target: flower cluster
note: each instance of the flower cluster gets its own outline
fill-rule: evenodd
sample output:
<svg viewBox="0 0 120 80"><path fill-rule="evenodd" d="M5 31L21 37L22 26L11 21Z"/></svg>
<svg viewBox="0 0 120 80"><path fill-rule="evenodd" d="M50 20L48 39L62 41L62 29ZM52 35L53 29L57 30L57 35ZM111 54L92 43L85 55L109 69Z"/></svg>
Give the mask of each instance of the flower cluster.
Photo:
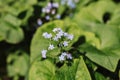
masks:
<svg viewBox="0 0 120 80"><path fill-rule="evenodd" d="M41 14L42 16L38 18L36 22L38 27L42 25L46 22L51 21L49 20L54 20L64 18L62 17L66 15L62 15L66 13L67 13L68 10L69 13L69 16L73 16L72 11L72 10L76 8L76 4L79 3L80 0L60 0L60 2L55 2L51 1L53 2L48 2L46 6L42 7L41 12L43 13ZM59 9L62 9L59 7L65 7L63 8L67 7L67 8L68 9L66 12L66 8L65 10L63 13L59 13Z"/></svg>
<svg viewBox="0 0 120 80"><path fill-rule="evenodd" d="M59 4L57 3L53 3L49 2L47 5L47 7L46 5L43 9L42 7L42 12L45 13L50 13L50 12L53 14L55 14L55 10L52 10L52 12L51 11L51 9L56 8L60 7L59 6Z"/></svg>
<svg viewBox="0 0 120 80"><path fill-rule="evenodd" d="M65 52L65 50L63 50L62 51L63 47L68 47L71 40L72 41L74 37L74 35L70 34L69 35L66 31L65 33L61 28L55 28L51 31L54 31L52 33L44 32L42 35L44 38L49 39L52 41L54 41L58 43L55 45L51 43L50 44L48 47L49 48L45 50L45 49L41 51L42 57L42 58L46 58L46 54L48 50L52 50L56 47L60 48L61 50L61 54L60 53L59 60L62 61L63 61L67 59L72 59L72 55L68 52Z"/></svg>
<svg viewBox="0 0 120 80"><path fill-rule="evenodd" d="M43 13L48 14L45 17L46 20L50 20L51 17L50 17L50 15L55 15L55 16L57 19L60 19L60 14L56 14L57 13L57 8L59 7L59 4L57 2L54 2L52 3L52 2L50 2L46 6L42 8L42 11ZM55 14L56 14L56 15Z"/></svg>
<svg viewBox="0 0 120 80"><path fill-rule="evenodd" d="M40 27L44 22L44 20L49 21L55 19L60 19L61 17L61 16L58 12L57 14L57 10L59 7L59 3L55 2L48 2L46 6L42 8L41 12L42 10L42 14L44 14L44 17L40 18L37 19L37 23Z"/></svg>
<svg viewBox="0 0 120 80"><path fill-rule="evenodd" d="M67 5L69 7L73 9L76 7L76 3L80 2L78 1L80 0L61 0L61 4L63 5Z"/></svg>
<svg viewBox="0 0 120 80"><path fill-rule="evenodd" d="M69 53L64 52L59 56L59 60L62 61L66 60L67 59L72 59L72 55Z"/></svg>

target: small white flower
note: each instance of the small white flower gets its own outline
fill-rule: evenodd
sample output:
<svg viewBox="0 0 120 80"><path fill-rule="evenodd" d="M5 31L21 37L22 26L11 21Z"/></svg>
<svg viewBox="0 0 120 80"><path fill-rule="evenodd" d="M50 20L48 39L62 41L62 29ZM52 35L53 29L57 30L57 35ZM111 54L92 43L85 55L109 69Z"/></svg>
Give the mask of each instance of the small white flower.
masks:
<svg viewBox="0 0 120 80"><path fill-rule="evenodd" d="M59 40L61 37L61 35L60 34L56 34L56 36Z"/></svg>
<svg viewBox="0 0 120 80"><path fill-rule="evenodd" d="M55 28L54 27L53 32L57 32L62 31L61 28Z"/></svg>
<svg viewBox="0 0 120 80"><path fill-rule="evenodd" d="M60 55L67 56L67 54L68 53L64 52Z"/></svg>
<svg viewBox="0 0 120 80"><path fill-rule="evenodd" d="M44 8L42 8L42 12L45 13L46 11L46 9Z"/></svg>
<svg viewBox="0 0 120 80"><path fill-rule="evenodd" d="M49 34L46 32L45 32L41 35L44 37L45 37Z"/></svg>
<svg viewBox="0 0 120 80"><path fill-rule="evenodd" d="M62 36L64 35L64 32L61 30L57 33Z"/></svg>
<svg viewBox="0 0 120 80"><path fill-rule="evenodd" d="M64 32L64 36L67 37L68 35L68 33Z"/></svg>
<svg viewBox="0 0 120 80"><path fill-rule="evenodd" d="M67 57L67 59L72 59L72 55L70 53L66 55Z"/></svg>
<svg viewBox="0 0 120 80"><path fill-rule="evenodd" d="M59 29L55 28L54 27L53 32L57 32L57 30Z"/></svg>
<svg viewBox="0 0 120 80"><path fill-rule="evenodd" d="M42 23L43 23L41 19L38 19L37 22L38 25L42 25Z"/></svg>
<svg viewBox="0 0 120 80"><path fill-rule="evenodd" d="M48 8L46 8L45 11L46 13L50 13L50 9Z"/></svg>
<svg viewBox="0 0 120 80"><path fill-rule="evenodd" d="M62 30L60 31L56 34L57 38L61 38L63 35L63 31Z"/></svg>
<svg viewBox="0 0 120 80"><path fill-rule="evenodd" d="M65 5L67 0L61 0L61 4L64 5Z"/></svg>
<svg viewBox="0 0 120 80"><path fill-rule="evenodd" d="M52 36L51 32L50 34L47 35L47 38L51 38Z"/></svg>
<svg viewBox="0 0 120 80"><path fill-rule="evenodd" d="M43 50L41 51L42 57L42 58L46 58L46 56L47 50Z"/></svg>
<svg viewBox="0 0 120 80"><path fill-rule="evenodd" d="M52 37L52 36L51 32L49 35L47 32L43 33L42 37L43 36L44 38L48 38L48 39Z"/></svg>
<svg viewBox="0 0 120 80"><path fill-rule="evenodd" d="M74 36L75 35L70 34L66 37L70 40L73 40Z"/></svg>
<svg viewBox="0 0 120 80"><path fill-rule="evenodd" d="M53 44L50 44L48 48L48 50L53 50L55 48Z"/></svg>
<svg viewBox="0 0 120 80"><path fill-rule="evenodd" d="M50 20L50 16L48 14L45 18L46 20Z"/></svg>
<svg viewBox="0 0 120 80"><path fill-rule="evenodd" d="M60 57L59 55L59 59L60 61L64 61L65 60L65 56L61 55Z"/></svg>
<svg viewBox="0 0 120 80"><path fill-rule="evenodd" d="M59 40L63 35L64 32L61 30L57 30L58 32L56 35L56 36Z"/></svg>
<svg viewBox="0 0 120 80"><path fill-rule="evenodd" d="M60 19L61 17L60 13L59 15L58 13L56 16L57 19Z"/></svg>
<svg viewBox="0 0 120 80"><path fill-rule="evenodd" d="M52 3L49 2L47 5L47 7L52 8Z"/></svg>
<svg viewBox="0 0 120 80"><path fill-rule="evenodd" d="M72 8L75 8L76 7L74 2L72 1L74 0L68 0L67 5Z"/></svg>
<svg viewBox="0 0 120 80"><path fill-rule="evenodd" d="M56 35L53 39L54 41L58 41L58 37Z"/></svg>
<svg viewBox="0 0 120 80"><path fill-rule="evenodd" d="M66 41L64 41L63 44L64 47L68 46L68 42Z"/></svg>
<svg viewBox="0 0 120 80"><path fill-rule="evenodd" d="M59 4L57 3L53 3L53 5L52 3L53 7L58 8L59 6Z"/></svg>
<svg viewBox="0 0 120 80"><path fill-rule="evenodd" d="M51 14L55 14L56 12L56 10L54 8L51 12Z"/></svg>

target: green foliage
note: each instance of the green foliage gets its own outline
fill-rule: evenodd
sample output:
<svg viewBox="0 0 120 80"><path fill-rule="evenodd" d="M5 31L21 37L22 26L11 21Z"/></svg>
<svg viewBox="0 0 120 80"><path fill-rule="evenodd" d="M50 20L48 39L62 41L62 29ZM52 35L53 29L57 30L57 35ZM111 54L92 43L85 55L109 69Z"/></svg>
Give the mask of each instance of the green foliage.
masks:
<svg viewBox="0 0 120 80"><path fill-rule="evenodd" d="M47 48L49 43L49 41L43 38L42 35L43 32L49 32L54 28L58 26L65 30L69 33L70 33L74 34L76 39L71 43L71 45L75 42L77 41L80 36L84 36L86 40L86 43L82 45L80 45L79 50L81 52L86 52L85 56L86 56L91 60L97 64L113 72L116 70L117 65L120 58L119 51L116 50L119 50L119 42L118 33L118 29L111 26L106 26L101 24L97 25L93 26L95 27L89 27L92 29L88 31L85 31L81 29L75 24L73 22L71 25L69 21L63 21L65 22L59 21L54 21L49 23L48 23L44 25L40 28L37 31L33 38L31 46L31 61L33 66L34 62L38 58L40 58L40 51ZM59 73L61 74L65 74L67 73L68 75L68 78L63 75L61 75L63 79L63 77L68 80L73 77L71 76L70 78L69 76L75 74L70 74L68 73L66 72L70 70L64 67L67 67L67 65L63 65L60 69L60 71L64 71ZM60 50L59 49L54 51L49 52L50 57L54 57L54 55L51 55L55 53L57 56L59 52L60 54ZM70 73L75 73L74 70L75 69L71 69L74 71ZM107 35L111 35L110 37ZM82 74L82 72L78 75ZM98 76L100 76L99 73ZM31 72L30 75L32 74ZM77 54L76 52L75 54ZM103 62L104 60L104 64ZM75 25L77 26L74 26ZM62 69L64 70L61 70ZM65 73L64 72L65 70ZM80 77L79 78L80 80Z"/></svg>
<svg viewBox="0 0 120 80"><path fill-rule="evenodd" d="M29 64L29 56L24 52L20 51L16 51L16 52L9 55L7 59L7 63L8 67L7 65L8 75L11 77L22 76L26 76L28 72Z"/></svg>
<svg viewBox="0 0 120 80"><path fill-rule="evenodd" d="M73 23L69 24L71 23L68 24L68 22L58 21L55 21L48 23L39 28L35 34L32 41L31 48L31 60L32 66L30 70L29 77L30 80L38 79L45 80L49 79L54 80L58 80L56 79L61 80L61 79L65 80L69 80L73 79L78 80L82 80L83 78L83 80L87 78L87 80L91 80L89 73L82 58L78 59L75 59L72 65L73 66L67 66L69 65L65 64L59 69L59 68L57 69L54 63L53 65L53 62L50 62L49 59L41 61L40 58L41 60L41 52L42 50L47 48L49 43L49 41L47 39L43 38L42 33L45 32L51 32L52 29L56 27L60 27L61 28L65 31L67 31L67 32L75 35L75 38L71 44L71 45L78 40L79 36L86 35L87 33L88 32L84 32L78 27L77 26L77 25ZM50 57L54 57L53 53L54 54L59 55L57 54L61 52L59 51L61 50L57 49L54 51L49 52ZM88 42L92 40L88 38ZM47 65L51 65L51 68L50 66L48 67ZM45 74L44 75L44 76L41 75ZM86 74L88 75L83 75ZM48 77L46 76L49 75ZM38 65L38 69L37 67ZM43 67L44 66L46 67ZM45 71L46 70L48 71ZM50 73L51 72L53 73Z"/></svg>
<svg viewBox="0 0 120 80"><path fill-rule="evenodd" d="M97 72L96 71L95 76L96 80L107 80L103 75Z"/></svg>
<svg viewBox="0 0 120 80"><path fill-rule="evenodd" d="M6 42L15 44L18 43L24 39L24 35L23 30L19 27L22 25L26 24L28 20L28 18L32 15L33 9L32 5L36 4L37 2L37 0L21 0L17 1L11 0L7 0L5 1L1 0L0 3L0 29L1 27L0 32L0 41L3 40L7 41ZM23 18L23 19L18 18L19 15L23 15L24 14L21 13L26 12L25 16Z"/></svg>
<svg viewBox="0 0 120 80"><path fill-rule="evenodd" d="M117 53L112 52L112 50L108 49L110 50L101 50L97 49L93 46L91 46L87 44L84 45L79 48L83 50L86 52L86 56L94 62L95 62L100 65L108 69L109 70L114 72L117 66L118 62L120 58L120 55L115 54ZM104 60L104 64L103 62Z"/></svg>
<svg viewBox="0 0 120 80"><path fill-rule="evenodd" d="M6 48L0 51L2 56L8 54L7 61L7 66L8 76L15 80L19 80L20 76L24 76L27 80L117 80L120 76L120 71L119 67L120 63L120 3L116 3L117 0L79 0L79 2L76 2L75 5L69 2L62 5L61 2L63 0L6 0L0 0L0 46ZM45 39L42 34L45 32L51 33L55 37L56 34L52 31L55 28L61 28L65 32L69 34L73 34L74 36L73 40L70 41L67 47L60 48L59 42L52 41L53 37L50 39ZM71 54L72 59L67 59L67 56L65 56L65 60L62 61L58 60L62 52L66 52L67 54ZM43 58L41 52L43 49L47 50L47 55L46 53L47 58ZM51 43L54 45L55 49L53 50L48 50L49 46ZM58 13L60 18L64 20L55 20ZM47 8L49 12L44 12L42 8ZM60 7L53 7L53 3L57 3L56 5ZM4 79L0 73L0 80ZM65 40L63 35L60 41ZM47 15L51 19L46 19ZM0 64L0 72L1 70L1 62ZM28 56L29 52L31 57ZM52 8L49 7L52 5ZM74 2L76 1L78 0L74 0ZM30 46L30 52L29 48ZM73 0L68 0L71 1Z"/></svg>
<svg viewBox="0 0 120 80"><path fill-rule="evenodd" d="M101 0L103 1L100 0L100 1L92 3L88 6L83 8L76 14L75 15L73 18L75 18L73 20L80 25L81 25L81 27L85 28L83 29L88 29L88 31L91 27L97 25L95 24L100 24L109 23L109 19L110 20L109 18L107 22L104 22L104 17L106 13L111 16L112 15L114 11L112 10L116 10L116 6L117 7L114 2L110 1L105 1Z"/></svg>
<svg viewBox="0 0 120 80"><path fill-rule="evenodd" d="M65 64L59 69L58 68L57 74L58 74L56 79L54 80L62 80L60 79L65 80L91 80L91 78L87 68L84 61L82 57L79 58L81 59L75 59L72 65L73 66L69 66Z"/></svg>
<svg viewBox="0 0 120 80"><path fill-rule="evenodd" d="M43 80L54 80L55 72L55 67L51 61L49 60L41 61L41 58L40 58L35 61L34 62L31 67L29 73L29 80L36 80L34 79Z"/></svg>
<svg viewBox="0 0 120 80"><path fill-rule="evenodd" d="M72 23L71 24L66 22L61 21L57 20L59 21L54 21L46 24L39 28L36 32L33 38L31 45L31 62L32 62L39 56L40 58L40 53L43 49L47 49L49 42L50 41L46 39L41 35L45 32L50 32L54 29L52 28L59 27L63 29L63 30L71 34L74 34L75 36L75 37L72 43L69 44L71 45L78 40L78 39L81 34L81 30L76 24ZM51 51L51 55L55 53L53 52L57 52L56 55L59 54L60 50L58 49L54 50L56 51Z"/></svg>
<svg viewBox="0 0 120 80"><path fill-rule="evenodd" d="M119 33L119 27L115 25L118 24L119 24L119 21L118 23L112 19L114 19L114 14L118 15L117 14L119 13L119 9L117 8L116 4L111 1L107 2L109 1L99 1L94 3L93 3L87 7L84 8L78 13L74 16L74 21L80 25L80 27L82 27L84 29L95 33L95 36L99 39L100 43L101 44L97 47L98 46L90 46L88 45L84 46L83 50L86 52L86 56L94 62L95 62L101 66L102 66L108 69L109 70L114 72L117 66L118 62L120 58L119 52L118 51L114 52L113 51L117 49L119 49L120 46L118 45L120 44L119 39L120 38ZM113 12L113 15L111 19L106 22L108 23L104 22L104 17L105 13L109 13L112 14ZM113 25L111 21L116 22L116 23L114 23ZM119 20L119 17L115 18L117 19L118 18ZM112 24L111 26L108 24ZM115 12L113 11L114 9L115 11ZM103 62L104 60L104 64Z"/></svg>
<svg viewBox="0 0 120 80"><path fill-rule="evenodd" d="M82 57L78 59L75 59L72 65L70 66L69 66L66 64L64 64L61 68L57 68L53 63L54 62L49 59L41 61L40 57L38 60L37 58L35 62L34 60L34 64L33 62L32 65L30 69L29 76L29 80L33 80L37 79L42 80L62 80L60 79L65 80L91 80L91 78L86 66L84 62Z"/></svg>
<svg viewBox="0 0 120 80"><path fill-rule="evenodd" d="M20 42L22 39L23 41L24 36L23 32L21 28L19 28L20 22L18 19L17 21L15 17L10 15L5 15L7 16L3 19L5 20L0 20L1 21L0 26L1 27L0 32L1 40L4 40L10 43L15 43L13 44ZM12 19L10 20L8 22L8 19Z"/></svg>

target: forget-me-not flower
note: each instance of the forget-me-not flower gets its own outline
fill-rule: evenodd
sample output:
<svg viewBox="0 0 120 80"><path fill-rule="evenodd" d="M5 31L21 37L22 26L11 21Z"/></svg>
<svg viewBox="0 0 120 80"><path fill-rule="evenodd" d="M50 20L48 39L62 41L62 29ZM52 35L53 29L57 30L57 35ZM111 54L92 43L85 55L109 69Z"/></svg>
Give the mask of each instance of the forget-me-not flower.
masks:
<svg viewBox="0 0 120 80"><path fill-rule="evenodd" d="M53 44L50 44L48 48L48 50L53 50L55 48Z"/></svg>
<svg viewBox="0 0 120 80"><path fill-rule="evenodd" d="M50 32L50 34L46 32L45 33L44 32L42 36L45 38L49 38L47 39L52 38L52 34Z"/></svg>
<svg viewBox="0 0 120 80"><path fill-rule="evenodd" d="M64 47L68 46L68 41L64 41L63 44Z"/></svg>
<svg viewBox="0 0 120 80"><path fill-rule="evenodd" d="M42 57L42 58L46 58L46 56L47 50L43 50L41 51Z"/></svg>

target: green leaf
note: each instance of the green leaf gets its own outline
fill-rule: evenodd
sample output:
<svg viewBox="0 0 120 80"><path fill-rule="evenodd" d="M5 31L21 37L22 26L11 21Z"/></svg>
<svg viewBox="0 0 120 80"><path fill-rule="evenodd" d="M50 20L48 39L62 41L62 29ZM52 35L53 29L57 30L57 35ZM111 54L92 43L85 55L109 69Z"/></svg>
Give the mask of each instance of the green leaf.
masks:
<svg viewBox="0 0 120 80"><path fill-rule="evenodd" d="M36 57L41 57L41 52L43 49L47 49L49 44L49 40L44 38L42 35L44 32L52 33L53 28L58 27L62 29L64 31L74 35L74 39L73 40L70 44L70 48L72 44L77 41L79 37L82 33L82 31L77 25L73 23L69 23L64 21L60 21L58 20L56 21L50 22L45 24L39 28L37 30L32 40L31 47L31 62L35 60L34 59L38 58ZM50 55L48 54L53 55L58 55L60 53L60 49L58 48L55 49L57 50L54 50L47 54Z"/></svg>
<svg viewBox="0 0 120 80"><path fill-rule="evenodd" d="M7 10L9 13L14 15L17 16L22 12L26 10L30 10L28 9L32 8L33 5L37 4L37 0L21 0L17 1L14 1L13 5L12 6L8 6L9 9ZM7 3L7 5L8 5L8 4Z"/></svg>
<svg viewBox="0 0 120 80"><path fill-rule="evenodd" d="M41 59L39 58L35 60L37 61L34 61L30 69L29 74L29 80L38 80L36 79L41 80L91 80L91 78L86 66L82 57L79 59L75 59L72 65L70 66L69 66L65 64L60 68L56 68L52 61L49 59L48 59L41 61Z"/></svg>
<svg viewBox="0 0 120 80"><path fill-rule="evenodd" d="M77 70L75 80L92 80L86 65L82 57L80 57L80 59L76 72Z"/></svg>
<svg viewBox="0 0 120 80"><path fill-rule="evenodd" d="M2 35L1 37L0 35L0 41L4 40L3 39Z"/></svg>
<svg viewBox="0 0 120 80"><path fill-rule="evenodd" d="M92 34L97 38L98 38L97 42L94 42L98 44L97 45L96 47L100 49L104 49L116 46L120 44L119 39L120 41L120 36L119 38L120 34L119 32L120 30L117 26L110 25L98 24L94 23L93 25L92 23L87 25L90 25L88 26L83 25L83 27L86 27L86 30L94 33ZM89 36L89 34L86 34L86 38L88 35L88 39L90 39ZM95 41L94 39L93 41Z"/></svg>
<svg viewBox="0 0 120 80"><path fill-rule="evenodd" d="M110 21L109 20L107 24L114 25L115 25L119 26L120 24L120 19L119 21L120 17L120 14L119 16L120 12L120 6L119 4L115 10L114 10L112 15Z"/></svg>
<svg viewBox="0 0 120 80"><path fill-rule="evenodd" d="M23 40L24 36L22 29L13 25L3 21L0 23L1 30L0 28L0 35L3 39L4 40L8 42L9 43L14 43L12 44L18 43Z"/></svg>
<svg viewBox="0 0 120 80"><path fill-rule="evenodd" d="M119 40L120 40L119 35L120 35L119 32L119 28L118 28L119 26L112 25L108 25L107 23L107 25L103 24L102 17L103 19L103 14L107 12L111 13L115 12L112 10L115 10L116 6L113 2L109 1L110 2L104 1L99 1L95 3L94 3L91 5L87 7L82 9L78 14L77 13L74 19L75 19L75 20L80 26L81 27L86 30L92 32L94 32L96 37L99 39L100 43L100 45L98 46L95 45L95 46L92 44L97 50L96 49L94 53L94 49L93 49L89 51L87 49L83 50L88 53L86 54L88 58L89 58L94 62L95 62L101 66L108 69L109 70L114 72L116 68L118 61L120 58L118 50L115 51L117 52L113 52L113 48L115 49L117 45L118 47L120 43ZM88 34L85 36L89 36ZM87 43L90 44L92 43ZM92 47L87 47L90 48ZM100 55L103 54L105 55ZM101 6L102 5L104 6ZM105 8L102 8L103 7ZM109 21L108 22L109 24ZM112 56L113 55L115 56ZM102 59L104 60L101 60ZM102 62L103 61L105 62Z"/></svg>
<svg viewBox="0 0 120 80"><path fill-rule="evenodd" d="M17 75L22 76L23 76L27 75L29 64L29 56L25 53L20 51L16 51L14 54L10 54L7 58L7 68L8 74L10 77L19 76ZM21 53L21 55L18 54Z"/></svg>
<svg viewBox="0 0 120 80"><path fill-rule="evenodd" d="M114 72L117 66L117 64L120 58L120 55L119 55L111 50L114 50L111 48L112 49L108 49L100 50L95 47L88 44L86 44L82 45L79 49L80 49L86 52L86 56L91 60L97 64L113 72Z"/></svg>
<svg viewBox="0 0 120 80"><path fill-rule="evenodd" d="M108 12L108 13L112 14L110 13L113 13L113 9L114 11L116 7L115 3L114 3L111 1L100 0L91 4L87 7L81 8L83 9L78 12L80 13L77 13L74 17L74 21L81 25L82 24L86 25L87 27L89 23L90 24L92 25L94 23L104 23L103 18L104 14Z"/></svg>
<svg viewBox="0 0 120 80"><path fill-rule="evenodd" d="M95 76L96 80L106 80L106 78L101 74L97 72L95 72Z"/></svg>
<svg viewBox="0 0 120 80"><path fill-rule="evenodd" d="M91 78L87 68L82 57L79 58L81 59L75 59L73 63L72 62L71 66L69 66L66 64L65 64L59 69L58 70L56 73L57 77L56 75L57 79L55 80L91 80Z"/></svg>
<svg viewBox="0 0 120 80"><path fill-rule="evenodd" d="M76 9L75 7L76 12L78 12L83 8L90 3L90 0L80 0L76 5Z"/></svg>
<svg viewBox="0 0 120 80"><path fill-rule="evenodd" d="M92 45L98 47L96 48L100 48L100 41L98 37L96 37L95 33L87 31L84 31L84 35L86 40L86 43L88 43Z"/></svg>
<svg viewBox="0 0 120 80"><path fill-rule="evenodd" d="M34 62L31 66L29 73L29 80L54 80L55 73L55 69L56 70L54 65L49 59L47 60L43 60L42 62L40 56L37 60L36 58L36 62L35 60Z"/></svg>
<svg viewBox="0 0 120 80"><path fill-rule="evenodd" d="M116 46L120 44L119 39L118 35L119 37L119 29L114 27L114 26L107 25L109 26L100 24L98 25L93 26L95 27L92 26L91 28L93 32L95 32L96 35L99 39L101 44L100 45L100 49L104 49ZM109 37L109 35L110 35L110 36Z"/></svg>
<svg viewBox="0 0 120 80"><path fill-rule="evenodd" d="M12 15L8 14L6 16L5 15L3 20L5 21L5 22L10 24L16 27L20 27L21 23L21 20Z"/></svg>

